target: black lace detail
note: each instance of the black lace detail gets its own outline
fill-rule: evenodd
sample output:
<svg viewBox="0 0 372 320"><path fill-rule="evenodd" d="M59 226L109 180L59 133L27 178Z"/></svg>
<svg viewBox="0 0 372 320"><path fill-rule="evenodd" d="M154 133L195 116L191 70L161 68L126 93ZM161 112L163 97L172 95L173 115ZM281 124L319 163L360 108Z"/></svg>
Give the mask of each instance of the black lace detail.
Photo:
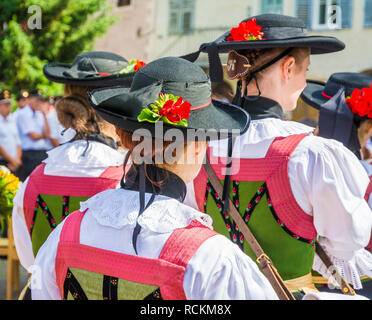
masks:
<svg viewBox="0 0 372 320"><path fill-rule="evenodd" d="M118 278L105 275L103 277L103 291L102 289L103 300L118 300Z"/></svg>
<svg viewBox="0 0 372 320"><path fill-rule="evenodd" d="M64 300L67 300L69 291L72 296L74 300L88 300L88 299L84 291L70 269L68 269L66 275L66 277L64 283Z"/></svg>
<svg viewBox="0 0 372 320"><path fill-rule="evenodd" d="M145 300L163 300L161 293L160 288L157 289L150 294L143 299Z"/></svg>

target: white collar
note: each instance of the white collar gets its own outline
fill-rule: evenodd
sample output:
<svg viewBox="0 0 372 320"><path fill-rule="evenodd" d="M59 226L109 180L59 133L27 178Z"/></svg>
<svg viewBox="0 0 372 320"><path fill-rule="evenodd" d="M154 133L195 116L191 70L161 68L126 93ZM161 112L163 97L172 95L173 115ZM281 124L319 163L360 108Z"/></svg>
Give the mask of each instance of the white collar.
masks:
<svg viewBox="0 0 372 320"><path fill-rule="evenodd" d="M119 166L123 165L126 151L120 152L102 143L94 141L89 141L89 145L87 149L87 141L83 140L77 140L73 142L63 144L47 152L48 156L43 162L46 164L45 173L51 175L61 175L57 173L60 172L67 176L71 176L70 173L79 172L84 176L96 176L97 172L95 169L104 169L110 166ZM85 150L86 150L85 155L83 155Z"/></svg>
<svg viewBox="0 0 372 320"><path fill-rule="evenodd" d="M251 121L248 131L240 138L244 145L249 144L256 144L261 142L265 140L271 140L277 137L287 137L293 135L306 133L307 134L311 133L316 129L298 122L292 121L285 121L280 119L270 118L265 119Z"/></svg>
<svg viewBox="0 0 372 320"><path fill-rule="evenodd" d="M274 139L278 137L286 137L298 134L312 134L315 128L293 121L285 121L280 119L270 118L255 120L251 121L249 128L246 133L236 139L233 155L234 159L236 157L250 158L256 150L257 156L259 158L264 156L268 148ZM223 140L219 141L214 141L209 144L213 151L214 156L226 157L227 144L227 140Z"/></svg>
<svg viewBox="0 0 372 320"><path fill-rule="evenodd" d="M99 224L117 229L120 229L127 226L135 227L137 219L142 228L159 233L168 233L173 231L174 229L186 227L195 219L212 229L212 221L211 217L183 204L176 200L165 196L156 196L154 202L142 214L138 219L139 207L139 193L135 191L120 189L111 189L102 192L85 201L80 204L80 210L84 211L88 209L88 213L96 219ZM147 203L152 195L146 193L145 202Z"/></svg>

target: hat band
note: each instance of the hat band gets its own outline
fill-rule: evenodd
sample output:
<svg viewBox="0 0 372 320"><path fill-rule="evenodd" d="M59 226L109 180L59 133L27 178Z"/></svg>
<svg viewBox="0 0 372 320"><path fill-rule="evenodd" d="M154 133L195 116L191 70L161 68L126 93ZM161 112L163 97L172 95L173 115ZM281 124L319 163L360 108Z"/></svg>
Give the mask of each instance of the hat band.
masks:
<svg viewBox="0 0 372 320"><path fill-rule="evenodd" d="M307 29L305 28L293 27L266 27L268 28L263 27L262 30L264 33L264 40L284 40L292 38L302 37L306 37L308 35L307 33Z"/></svg>
<svg viewBox="0 0 372 320"><path fill-rule="evenodd" d="M11 99L1 99L0 102L2 104L11 103Z"/></svg>
<svg viewBox="0 0 372 320"><path fill-rule="evenodd" d="M200 106L193 108L190 109L190 111L194 111L202 109L210 105L212 101L212 99L208 99L210 100L206 103Z"/></svg>
<svg viewBox="0 0 372 320"><path fill-rule="evenodd" d="M322 91L321 94L326 98L331 99L334 98L326 94Z"/></svg>

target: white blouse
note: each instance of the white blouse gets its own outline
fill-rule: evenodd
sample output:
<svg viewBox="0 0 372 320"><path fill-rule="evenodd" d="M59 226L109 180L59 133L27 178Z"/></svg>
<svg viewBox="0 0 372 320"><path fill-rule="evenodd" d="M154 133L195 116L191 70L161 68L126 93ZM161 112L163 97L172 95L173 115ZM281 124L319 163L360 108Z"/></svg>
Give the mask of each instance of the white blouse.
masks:
<svg viewBox="0 0 372 320"><path fill-rule="evenodd" d="M216 235L205 241L190 260L184 275L183 286L187 299L229 300L236 299L262 300L263 299L276 300L277 296L266 278L259 270L256 264L235 245L224 236ZM138 215L139 207L139 197L138 192L121 189L104 191L81 204L81 210L87 210L82 221L80 233L80 242L86 245L131 255L135 255L132 243L132 236ZM210 217L175 200L164 196L156 196L154 203L137 219L142 228L137 241L138 256L156 259L173 230L188 226L192 220L196 219L210 228L212 222ZM32 285L32 299L61 299L56 282L55 265L55 258L63 221L50 235L38 252L33 268ZM146 203L151 195L146 194Z"/></svg>
<svg viewBox="0 0 372 320"><path fill-rule="evenodd" d="M99 177L108 166L119 166L123 164L124 160L124 153L113 149L101 143L93 141L89 141L89 146L84 157L83 153L87 145L86 141L78 140L71 143L67 143L48 151L48 157L42 162L46 163L44 172L48 175L76 177ZM31 239L27 227L24 214L23 205L24 194L28 183L28 177L20 189L17 193L14 199L14 205L12 215L12 221L15 245L21 265L27 270L34 264L34 257Z"/></svg>
<svg viewBox="0 0 372 320"><path fill-rule="evenodd" d="M288 172L291 188L297 202L304 212L313 217L319 243L323 246L346 279L356 289L363 288L359 278L366 275L372 277L372 255L364 249L370 239L372 223L372 212L364 198L369 181L368 175L354 154L337 141L318 137L312 135L314 128L295 122L269 118L261 120L252 121L249 130L242 136L237 138L233 152L233 158L264 158L271 144L276 137L285 137L296 134L306 133L310 135L302 140L293 153L290 159ZM226 157L227 140L209 143L214 156ZM196 202L192 184L188 184L187 204L196 208ZM313 268L324 276L327 276L324 265L316 255Z"/></svg>

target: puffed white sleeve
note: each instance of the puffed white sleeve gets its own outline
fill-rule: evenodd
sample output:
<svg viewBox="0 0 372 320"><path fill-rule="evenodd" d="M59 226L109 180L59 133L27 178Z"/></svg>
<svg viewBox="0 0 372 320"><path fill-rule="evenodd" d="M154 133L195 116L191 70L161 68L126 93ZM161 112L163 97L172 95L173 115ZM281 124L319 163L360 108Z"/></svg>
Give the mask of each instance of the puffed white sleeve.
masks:
<svg viewBox="0 0 372 320"><path fill-rule="evenodd" d="M186 268L183 284L186 296L188 300L279 300L272 287L266 278L261 272L255 262L240 250L239 247L222 235L216 235L205 241L190 260Z"/></svg>
<svg viewBox="0 0 372 320"><path fill-rule="evenodd" d="M35 263L31 268L32 272L31 283L31 290L32 300L61 300L60 292L56 281L55 260L56 258L58 245L62 228L67 218L58 225L49 235L47 239L40 248L35 259Z"/></svg>
<svg viewBox="0 0 372 320"><path fill-rule="evenodd" d="M323 247L346 280L353 285L356 290L362 288L360 276L372 276L372 255L364 249L370 239L372 224L372 212L364 198L369 181L368 175L355 155L337 141L313 136L309 136L302 141L293 153L290 159L288 172L291 186L296 201L306 213L313 216L314 225L317 232L318 241ZM328 278L329 276L325 266L316 254L312 268Z"/></svg>
<svg viewBox="0 0 372 320"><path fill-rule="evenodd" d="M24 195L28 182L28 178L27 178L17 193L13 201L12 222L12 228L16 251L20 261L21 265L27 270L29 270L29 267L33 265L34 261L34 257L31 239L30 235L28 231L24 214L23 203L24 199Z"/></svg>

